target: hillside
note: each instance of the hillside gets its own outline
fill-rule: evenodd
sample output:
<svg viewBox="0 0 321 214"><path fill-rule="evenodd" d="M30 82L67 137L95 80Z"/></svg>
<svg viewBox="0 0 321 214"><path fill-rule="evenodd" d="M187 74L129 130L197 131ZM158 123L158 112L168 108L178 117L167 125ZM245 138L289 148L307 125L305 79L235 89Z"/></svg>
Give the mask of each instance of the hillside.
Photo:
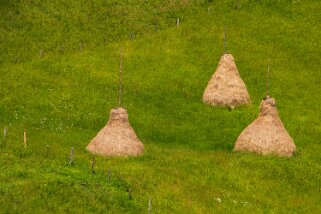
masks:
<svg viewBox="0 0 321 214"><path fill-rule="evenodd" d="M236 1L171 0L127 1L78 1L2 0L0 6L0 131L6 129L6 140L1 134L0 151L0 213L147 213L149 197L152 203L152 213L235 213L243 212L320 213L321 147L321 129L319 108L321 104L320 74L321 3L314 1L242 0L238 10ZM279 115L298 148L293 158L266 157L232 152L235 141L243 129L258 116L260 102L265 92L265 80L268 58L271 64L270 93L276 99ZM91 173L92 155L85 150L86 145L106 123L110 110L117 106L117 91L119 64L119 54L122 47L124 53L123 76L124 84L123 103L129 114L130 123L145 146L145 155L137 158L108 158L96 157L95 174ZM232 110L204 105L201 100L203 92L223 53L224 25L227 30L227 49L235 58L238 68L252 99L252 106ZM74 163L69 165L69 152L74 147ZM24 130L27 134L27 148L23 146ZM176 20L179 16L181 25L176 26ZM127 196L130 188L131 199Z"/></svg>

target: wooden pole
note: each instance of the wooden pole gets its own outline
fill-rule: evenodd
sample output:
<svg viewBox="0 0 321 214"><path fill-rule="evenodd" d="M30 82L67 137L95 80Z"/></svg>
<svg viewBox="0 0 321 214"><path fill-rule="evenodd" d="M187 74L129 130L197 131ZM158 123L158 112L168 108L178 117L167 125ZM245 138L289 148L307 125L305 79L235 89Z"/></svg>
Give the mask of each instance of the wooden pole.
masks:
<svg viewBox="0 0 321 214"><path fill-rule="evenodd" d="M27 139L26 130L24 130L24 145L25 149L27 145Z"/></svg>
<svg viewBox="0 0 321 214"><path fill-rule="evenodd" d="M128 197L130 201L132 198L132 194L131 193L132 191L130 187L128 190Z"/></svg>
<svg viewBox="0 0 321 214"><path fill-rule="evenodd" d="M69 163L70 165L74 162L73 157L74 153L74 149L72 146L70 153L70 158Z"/></svg>
<svg viewBox="0 0 321 214"><path fill-rule="evenodd" d="M95 166L95 156L94 154L93 159L91 165L91 169L93 175L95 172L94 168Z"/></svg>
<svg viewBox="0 0 321 214"><path fill-rule="evenodd" d="M108 175L108 181L112 180L111 179L111 172L109 168L108 171L107 175L108 173L107 177Z"/></svg>
<svg viewBox="0 0 321 214"><path fill-rule="evenodd" d="M269 96L269 78L270 68L270 64L269 63L270 59L268 59L268 67L267 71L266 84L266 96Z"/></svg>
<svg viewBox="0 0 321 214"><path fill-rule="evenodd" d="M150 214L151 213L152 205L151 197L149 197L148 206L148 214Z"/></svg>
<svg viewBox="0 0 321 214"><path fill-rule="evenodd" d="M4 142L6 139L7 130L5 126L4 128L3 134L4 138Z"/></svg>
<svg viewBox="0 0 321 214"><path fill-rule="evenodd" d="M122 49L121 47L120 54L120 66L119 79L119 83L118 98L118 104L119 108L121 106L121 102L122 88L122 71L123 67L122 62L123 64L122 59L123 61L122 57L123 57L122 53Z"/></svg>
<svg viewBox="0 0 321 214"><path fill-rule="evenodd" d="M84 51L83 50L83 47L82 42L81 40L79 46L80 44L80 52Z"/></svg>
<svg viewBox="0 0 321 214"><path fill-rule="evenodd" d="M226 37L226 24L224 27L224 54L226 54L227 50Z"/></svg>

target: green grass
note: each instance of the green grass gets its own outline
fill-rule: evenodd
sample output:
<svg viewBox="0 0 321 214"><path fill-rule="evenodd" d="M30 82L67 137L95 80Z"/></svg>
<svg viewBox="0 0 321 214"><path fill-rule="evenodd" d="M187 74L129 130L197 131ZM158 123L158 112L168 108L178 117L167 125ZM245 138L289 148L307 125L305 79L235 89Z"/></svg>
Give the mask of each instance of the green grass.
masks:
<svg viewBox="0 0 321 214"><path fill-rule="evenodd" d="M16 0L12 1L0 1L0 130L7 126L7 140L0 142L0 213L147 213L149 197L152 201L152 213L319 213L321 209L321 160L320 156L321 122L319 108L321 104L320 73L321 3L315 1L241 0L241 8L236 10L236 1L175 1L171 0L163 1L63 1ZM297 152L293 158L266 157L232 152L235 141L240 133L258 114L258 106L265 92L265 79L268 57L271 63L271 82L270 93L276 100L281 119L297 146ZM145 146L145 155L137 158L96 158L95 174L91 173L90 167L92 155L85 150L86 145L105 124L110 110L117 105L117 90L119 62L120 47L124 50L123 103L129 113L130 123ZM227 48L235 58L238 68L251 96L253 105L232 110L204 105L201 100L203 91L223 52L223 25L227 25ZM75 164L69 165L69 153L72 146L75 150ZM23 129L27 130L27 148L23 147ZM176 27L176 17L180 17L180 26ZM127 198L129 188L132 192L132 199ZM108 179L108 170L112 173Z"/></svg>

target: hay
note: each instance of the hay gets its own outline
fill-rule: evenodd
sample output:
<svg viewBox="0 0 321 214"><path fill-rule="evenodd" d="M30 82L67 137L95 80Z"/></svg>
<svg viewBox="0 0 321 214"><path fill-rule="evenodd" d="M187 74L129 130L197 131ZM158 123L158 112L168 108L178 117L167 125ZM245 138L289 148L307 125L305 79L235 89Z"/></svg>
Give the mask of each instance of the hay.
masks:
<svg viewBox="0 0 321 214"><path fill-rule="evenodd" d="M144 153L144 147L138 138L129 123L128 118L128 114L125 108L121 108L112 109L110 113L110 117L108 122L106 126L101 130L99 132L96 137L94 137L88 145L87 150L94 154L98 155L109 156L136 156Z"/></svg>
<svg viewBox="0 0 321 214"><path fill-rule="evenodd" d="M291 156L295 151L296 147L292 139L288 133L279 117L277 112L275 100L268 96L262 100L260 107L260 113L257 119L253 122L242 132L238 138L234 147L234 151L244 151L251 152L259 154L264 155L272 154L280 156Z"/></svg>
<svg viewBox="0 0 321 214"><path fill-rule="evenodd" d="M235 64L233 56L230 54L224 54L221 59L215 72L212 76L204 92L203 97L203 102L207 104L218 106L226 106L233 107L242 105L246 105L250 104L250 97L245 84L241 78L239 74L238 70Z"/></svg>

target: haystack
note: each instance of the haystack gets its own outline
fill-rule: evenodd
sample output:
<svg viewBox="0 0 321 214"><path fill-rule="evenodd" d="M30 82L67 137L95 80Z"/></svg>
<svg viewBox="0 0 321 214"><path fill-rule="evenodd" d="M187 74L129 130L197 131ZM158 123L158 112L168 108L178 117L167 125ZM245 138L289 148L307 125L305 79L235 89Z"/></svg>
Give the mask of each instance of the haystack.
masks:
<svg viewBox="0 0 321 214"><path fill-rule="evenodd" d="M204 92L203 97L203 102L207 104L218 106L226 106L233 107L242 105L246 105L250 104L250 97L245 84L241 78L233 58L232 54L224 54L221 59L215 72L212 76Z"/></svg>
<svg viewBox="0 0 321 214"><path fill-rule="evenodd" d="M136 135L130 124L128 120L128 114L125 108L119 107L111 110L109 120L106 126L101 130L99 132L96 137L94 137L88 145L87 150L94 154L106 156L136 156L142 154L144 151L144 147Z"/></svg>
<svg viewBox="0 0 321 214"><path fill-rule="evenodd" d="M252 152L264 155L271 154L282 156L291 156L295 151L296 147L292 139L288 133L278 115L274 98L267 96L262 100L260 107L260 113L257 119L253 122L242 132L238 138L234 147L234 151L243 151Z"/></svg>

